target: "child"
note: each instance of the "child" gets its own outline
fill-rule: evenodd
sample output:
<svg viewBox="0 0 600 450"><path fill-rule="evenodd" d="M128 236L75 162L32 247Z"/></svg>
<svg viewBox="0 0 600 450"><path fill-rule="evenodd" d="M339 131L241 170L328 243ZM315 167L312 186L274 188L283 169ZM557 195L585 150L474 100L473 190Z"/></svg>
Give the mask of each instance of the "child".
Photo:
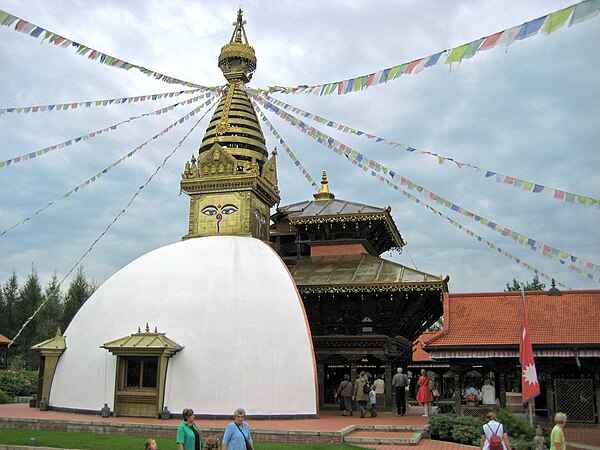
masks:
<svg viewBox="0 0 600 450"><path fill-rule="evenodd" d="M373 384L369 393L370 407L370 414L372 418L377 417L376 401L376 389L374 385Z"/></svg>

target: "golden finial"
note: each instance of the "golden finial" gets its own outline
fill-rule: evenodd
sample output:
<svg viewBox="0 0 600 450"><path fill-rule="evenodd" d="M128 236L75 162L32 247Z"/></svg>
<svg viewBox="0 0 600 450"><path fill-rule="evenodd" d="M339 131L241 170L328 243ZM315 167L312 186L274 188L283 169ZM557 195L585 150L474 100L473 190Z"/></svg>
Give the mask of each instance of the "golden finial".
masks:
<svg viewBox="0 0 600 450"><path fill-rule="evenodd" d="M138 328L137 333L140 334L141 333L141 329L139 325Z"/></svg>
<svg viewBox="0 0 600 450"><path fill-rule="evenodd" d="M277 156L278 154L277 147L275 146L273 150L272 155Z"/></svg>
<svg viewBox="0 0 600 450"><path fill-rule="evenodd" d="M243 18L243 12L240 7L238 11L237 20L233 23L234 30L229 43L223 46L218 60L218 64L224 75L229 82L235 81L245 83L249 82L253 73L256 69L256 58L254 50L249 44L246 34L244 26L247 22Z"/></svg>
<svg viewBox="0 0 600 450"><path fill-rule="evenodd" d="M146 323L146 327L145 331L147 332L150 332L150 328L148 322Z"/></svg>
<svg viewBox="0 0 600 450"><path fill-rule="evenodd" d="M327 176L326 172L324 169L322 173L321 187L318 193L312 194L316 201L333 200L335 197L335 195L329 191Z"/></svg>
<svg viewBox="0 0 600 450"><path fill-rule="evenodd" d="M57 326L56 337L62 337L62 334L61 329L62 328L58 327Z"/></svg>
<svg viewBox="0 0 600 450"><path fill-rule="evenodd" d="M158 333L157 328L157 326L155 326L155 328L154 333Z"/></svg>

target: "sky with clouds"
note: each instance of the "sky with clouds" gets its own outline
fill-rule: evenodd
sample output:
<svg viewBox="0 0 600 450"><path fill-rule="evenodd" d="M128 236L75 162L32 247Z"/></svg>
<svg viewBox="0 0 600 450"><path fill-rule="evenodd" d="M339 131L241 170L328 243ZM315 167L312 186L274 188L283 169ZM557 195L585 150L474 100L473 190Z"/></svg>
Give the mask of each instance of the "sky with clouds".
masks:
<svg viewBox="0 0 600 450"><path fill-rule="evenodd" d="M480 53L452 67L440 63L421 72L347 95L274 94L278 99L337 122L406 145L517 178L600 199L600 46L600 16L585 22ZM249 87L312 85L359 76L442 51L570 6L573 1L555 0L516 2L508 0L390 1L310 1L255 1L242 3L248 37L257 54L258 67ZM22 283L34 266L44 284L55 271L61 279L97 239L201 116L196 115L147 145L98 180L32 217L33 212L59 198L197 107L203 100L160 115L140 118L94 138L0 170L0 232L28 217L32 219L0 236L0 283L4 283L14 270ZM216 63L220 49L230 38L239 1L82 1L0 0L0 9L94 49L163 74L208 86L222 85L225 81ZM512 278L529 282L534 274L358 168L267 111L268 119L316 180L325 168L335 197L377 206L391 206L393 217L407 245L402 252L382 256L435 275L450 275L450 292L502 291ZM496 223L585 260L600 263L600 208L556 201L547 193L536 194L503 184L476 171L360 137L333 132L315 122L309 123L441 197ZM157 81L138 72L112 68L5 27L0 28L0 108L65 103L177 91L186 88ZM186 161L198 150L210 112L82 261L87 275L100 283L134 259L158 247L178 241L187 231L189 198L179 194L179 180ZM0 115L0 161L32 152L189 98L194 94L155 101L53 112ZM572 289L598 289L598 283L432 201L431 206L503 249ZM282 205L313 198L313 189L280 147L278 163ZM270 151L278 144L268 129L263 129Z"/></svg>

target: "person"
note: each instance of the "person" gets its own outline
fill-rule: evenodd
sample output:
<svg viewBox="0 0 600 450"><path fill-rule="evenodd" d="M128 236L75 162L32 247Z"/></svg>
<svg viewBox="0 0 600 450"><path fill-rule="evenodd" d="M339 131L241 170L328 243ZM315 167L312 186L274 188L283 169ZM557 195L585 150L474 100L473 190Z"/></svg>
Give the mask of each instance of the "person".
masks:
<svg viewBox="0 0 600 450"><path fill-rule="evenodd" d="M246 414L245 409L239 408L234 411L234 421L227 426L225 430L222 442L222 450L254 450L249 425L245 422Z"/></svg>
<svg viewBox="0 0 600 450"><path fill-rule="evenodd" d="M484 385L481 390L482 405L492 405L496 404L496 400L495 389L491 384L489 379L486 379Z"/></svg>
<svg viewBox="0 0 600 450"><path fill-rule="evenodd" d="M481 401L481 393L472 385L474 384L469 384L469 386L465 391L463 395L463 397L465 400L467 406L478 406L480 401Z"/></svg>
<svg viewBox="0 0 600 450"><path fill-rule="evenodd" d="M382 376L377 378L373 383L377 395L383 395L385 392L385 382L383 379L383 374Z"/></svg>
<svg viewBox="0 0 600 450"><path fill-rule="evenodd" d="M480 445L480 450L489 450L490 446L490 442L493 436L496 435L501 437L503 449L506 450L511 450L511 446L509 438L506 430L503 424L499 423L495 412L489 411L486 416L487 423L483 426L483 430Z"/></svg>
<svg viewBox="0 0 600 450"><path fill-rule="evenodd" d="M376 389L374 385L373 384L369 393L370 409L370 416L374 418L375 417L377 417L377 407L376 409L377 398Z"/></svg>
<svg viewBox="0 0 600 450"><path fill-rule="evenodd" d="M557 412L555 416L555 425L552 430L550 434L550 450L565 450L566 448L564 435L563 430L566 424L567 420L567 415L561 412Z"/></svg>
<svg viewBox="0 0 600 450"><path fill-rule="evenodd" d="M431 404L433 400L433 396L429 385L430 383L430 378L427 374L426 369L421 369L421 375L418 380L418 384L419 388L416 398L419 403L424 407L424 412L423 417L429 417L431 414Z"/></svg>
<svg viewBox="0 0 600 450"><path fill-rule="evenodd" d="M201 441L200 432L194 422L195 418L193 409L187 408L182 411L183 422L179 426L177 432L177 438L178 450L200 450L201 446Z"/></svg>
<svg viewBox="0 0 600 450"><path fill-rule="evenodd" d="M157 445L155 440L153 439L148 439L145 441L144 450L157 450Z"/></svg>
<svg viewBox="0 0 600 450"><path fill-rule="evenodd" d="M403 369L401 367L397 367L397 372L392 379L392 386L395 390L396 396L396 403L398 416L403 416L406 412L406 388L409 384L409 380L407 375L403 373Z"/></svg>
<svg viewBox="0 0 600 450"><path fill-rule="evenodd" d="M368 379L366 373L362 370L354 384L352 400L357 402L360 410L360 417L364 419L366 412L366 404L369 399L369 391L365 392L364 386L368 383Z"/></svg>
<svg viewBox="0 0 600 450"><path fill-rule="evenodd" d="M353 388L349 375L345 374L336 392L337 397L340 399L341 406L343 409L343 416L352 415L352 398Z"/></svg>

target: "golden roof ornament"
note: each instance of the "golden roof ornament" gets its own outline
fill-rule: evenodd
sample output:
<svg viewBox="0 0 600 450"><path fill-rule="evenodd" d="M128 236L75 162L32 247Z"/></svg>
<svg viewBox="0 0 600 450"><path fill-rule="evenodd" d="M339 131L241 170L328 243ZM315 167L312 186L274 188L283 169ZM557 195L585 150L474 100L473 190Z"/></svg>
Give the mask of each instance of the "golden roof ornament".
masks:
<svg viewBox="0 0 600 450"><path fill-rule="evenodd" d="M318 201L322 201L331 200L335 199L335 195L329 191L327 176L326 172L324 169L322 173L321 187L318 193L312 195Z"/></svg>
<svg viewBox="0 0 600 450"><path fill-rule="evenodd" d="M222 47L218 62L219 67L222 71L226 79L230 82L238 81L244 83L249 82L256 68L257 61L254 50L249 44L244 27L246 22L243 18L243 12L240 7L238 11L237 20L233 24L235 28L229 43Z"/></svg>

